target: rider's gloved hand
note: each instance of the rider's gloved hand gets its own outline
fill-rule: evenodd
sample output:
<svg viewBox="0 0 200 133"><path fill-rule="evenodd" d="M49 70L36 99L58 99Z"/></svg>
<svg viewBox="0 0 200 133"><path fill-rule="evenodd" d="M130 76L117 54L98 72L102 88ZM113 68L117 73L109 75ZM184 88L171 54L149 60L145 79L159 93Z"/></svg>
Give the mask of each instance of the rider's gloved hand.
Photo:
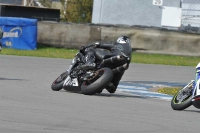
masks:
<svg viewBox="0 0 200 133"><path fill-rule="evenodd" d="M86 46L81 46L80 50L78 50L82 53L84 53L86 48L84 47Z"/></svg>

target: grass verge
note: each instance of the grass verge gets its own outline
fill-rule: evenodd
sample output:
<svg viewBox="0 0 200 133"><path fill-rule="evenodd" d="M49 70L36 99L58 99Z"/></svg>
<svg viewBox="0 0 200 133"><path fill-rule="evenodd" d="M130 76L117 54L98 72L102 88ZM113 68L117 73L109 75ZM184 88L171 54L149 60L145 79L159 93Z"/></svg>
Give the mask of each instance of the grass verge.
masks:
<svg viewBox="0 0 200 133"><path fill-rule="evenodd" d="M56 48L43 45L41 45L39 44L37 49L35 50L20 50L8 48L3 48L3 49L0 53L0 54L5 55L9 55L26 56L43 57L54 58L63 58L72 59L78 51L77 49L72 49Z"/></svg>
<svg viewBox="0 0 200 133"><path fill-rule="evenodd" d="M152 64L174 65L177 66L196 66L200 60L200 57L184 56L171 55L157 54L151 54L139 53L133 52L132 54L132 58L131 62L137 63ZM3 49L0 53L0 54L7 55L27 56L43 57L56 58L64 58L71 59L75 56L78 51L78 49L74 49L58 48L51 47L39 44L36 50L20 50L8 48L3 48Z"/></svg>
<svg viewBox="0 0 200 133"><path fill-rule="evenodd" d="M182 56L172 55L156 54L150 54L136 53L132 53L132 62L138 63L153 64L161 64L166 65L183 66L195 66L199 63L200 59L200 57L188 56Z"/></svg>

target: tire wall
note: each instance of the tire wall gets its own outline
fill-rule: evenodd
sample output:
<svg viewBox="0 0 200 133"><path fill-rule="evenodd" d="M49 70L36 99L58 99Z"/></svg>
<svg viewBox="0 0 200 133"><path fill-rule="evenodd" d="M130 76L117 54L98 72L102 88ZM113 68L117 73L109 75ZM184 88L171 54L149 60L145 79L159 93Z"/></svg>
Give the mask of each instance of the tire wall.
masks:
<svg viewBox="0 0 200 133"><path fill-rule="evenodd" d="M68 48L79 48L82 46L95 41L115 41L118 37L122 35L128 35L131 39L131 46L136 52L155 53L171 54L178 55L183 55L200 56L200 38L199 34L187 33L176 31L163 29L142 27L133 27L135 26L130 27L126 26L103 25L81 24L66 23L44 22L38 22L38 35L37 39L38 43L45 44L50 46Z"/></svg>

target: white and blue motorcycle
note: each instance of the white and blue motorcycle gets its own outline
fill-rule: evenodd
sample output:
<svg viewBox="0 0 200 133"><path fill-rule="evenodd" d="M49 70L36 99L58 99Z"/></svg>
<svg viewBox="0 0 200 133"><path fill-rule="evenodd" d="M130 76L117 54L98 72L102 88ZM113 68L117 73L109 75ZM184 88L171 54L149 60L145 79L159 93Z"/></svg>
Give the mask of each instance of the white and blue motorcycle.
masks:
<svg viewBox="0 0 200 133"><path fill-rule="evenodd" d="M177 110L183 110L187 108L192 105L197 108L200 109L200 62L196 67L196 75L195 80L191 80L191 82L190 82L184 87L176 93L173 97L171 101L171 105L172 109Z"/></svg>

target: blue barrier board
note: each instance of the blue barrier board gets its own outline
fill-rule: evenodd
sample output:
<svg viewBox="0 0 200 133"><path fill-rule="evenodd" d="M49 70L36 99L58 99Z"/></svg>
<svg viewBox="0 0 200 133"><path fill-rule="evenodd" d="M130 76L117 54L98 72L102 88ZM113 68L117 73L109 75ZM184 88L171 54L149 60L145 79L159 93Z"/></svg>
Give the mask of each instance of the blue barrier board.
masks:
<svg viewBox="0 0 200 133"><path fill-rule="evenodd" d="M0 17L0 27L3 29L4 33L2 40L1 39L3 47L18 49L23 50L33 50L37 48L37 19L20 18L10 17Z"/></svg>

